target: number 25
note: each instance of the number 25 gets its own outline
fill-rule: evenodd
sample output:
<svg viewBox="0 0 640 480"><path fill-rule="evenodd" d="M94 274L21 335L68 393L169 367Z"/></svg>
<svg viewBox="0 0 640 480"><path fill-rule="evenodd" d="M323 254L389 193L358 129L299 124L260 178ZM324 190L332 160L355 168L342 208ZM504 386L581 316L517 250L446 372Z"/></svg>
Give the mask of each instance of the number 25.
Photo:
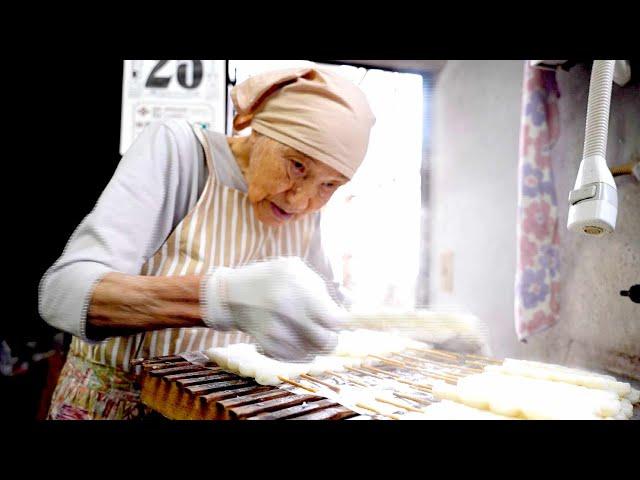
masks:
<svg viewBox="0 0 640 480"><path fill-rule="evenodd" d="M198 87L202 80L203 68L201 60L180 61L176 70L178 83L185 89L193 89ZM165 77L157 76L157 72L166 64L170 61L161 59L153 68L145 84L149 88L167 88L171 80L171 76Z"/></svg>

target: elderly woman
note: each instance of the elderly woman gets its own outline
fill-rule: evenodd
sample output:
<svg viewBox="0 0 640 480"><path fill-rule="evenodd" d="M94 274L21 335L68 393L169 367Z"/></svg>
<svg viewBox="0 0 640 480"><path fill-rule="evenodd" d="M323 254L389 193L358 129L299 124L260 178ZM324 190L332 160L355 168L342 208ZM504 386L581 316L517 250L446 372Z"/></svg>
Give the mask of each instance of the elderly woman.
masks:
<svg viewBox="0 0 640 480"><path fill-rule="evenodd" d="M73 335L70 351L55 392L49 414L51 419L130 419L143 413L130 363L133 358L175 354L243 341L253 341L270 357L291 361L304 360L335 346L335 324L341 311L332 294L331 271L320 244L319 211L341 185L349 181L365 156L370 130L376 121L363 94L354 84L330 72L316 68L300 68L260 74L235 87L231 94L237 113L233 123L236 132L251 126L251 135L231 138L176 120L155 123L143 131L122 159L112 179L91 212L76 229L62 255L40 280L39 313L49 324Z"/></svg>

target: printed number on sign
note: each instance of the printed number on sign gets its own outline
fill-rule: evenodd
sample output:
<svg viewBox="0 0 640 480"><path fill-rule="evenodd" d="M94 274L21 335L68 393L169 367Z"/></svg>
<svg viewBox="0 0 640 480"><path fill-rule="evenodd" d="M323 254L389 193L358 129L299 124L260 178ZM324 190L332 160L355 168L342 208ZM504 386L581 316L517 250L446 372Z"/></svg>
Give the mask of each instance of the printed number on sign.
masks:
<svg viewBox="0 0 640 480"><path fill-rule="evenodd" d="M203 66L201 60L189 60L185 61L178 61L175 74L178 82L184 89L194 89L198 87L202 81L203 71ZM159 60L150 73L146 81L145 86L149 88L167 88L171 81L172 76L161 76L160 71L170 60Z"/></svg>

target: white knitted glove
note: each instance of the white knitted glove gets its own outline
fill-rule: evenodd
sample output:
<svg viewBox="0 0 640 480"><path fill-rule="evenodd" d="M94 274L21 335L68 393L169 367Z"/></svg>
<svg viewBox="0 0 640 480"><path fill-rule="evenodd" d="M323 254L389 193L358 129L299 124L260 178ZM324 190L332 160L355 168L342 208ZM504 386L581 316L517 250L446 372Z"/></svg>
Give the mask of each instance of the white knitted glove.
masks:
<svg viewBox="0 0 640 480"><path fill-rule="evenodd" d="M297 257L282 257L234 268L218 267L204 279L201 297L204 324L218 330L238 329L252 336L259 348L265 355L284 361L309 361L315 355L332 351L337 343L336 329L346 313L332 299L322 278Z"/></svg>

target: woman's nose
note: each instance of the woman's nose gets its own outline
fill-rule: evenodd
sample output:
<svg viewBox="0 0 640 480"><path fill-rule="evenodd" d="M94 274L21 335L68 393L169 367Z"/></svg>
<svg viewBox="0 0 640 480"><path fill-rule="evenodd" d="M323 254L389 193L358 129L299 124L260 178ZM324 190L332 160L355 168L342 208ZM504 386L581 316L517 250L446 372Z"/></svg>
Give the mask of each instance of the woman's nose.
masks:
<svg viewBox="0 0 640 480"><path fill-rule="evenodd" d="M289 204L290 208L295 210L295 213L300 213L304 211L308 208L312 193L311 188L303 186L297 186L289 190L287 197L287 203Z"/></svg>

